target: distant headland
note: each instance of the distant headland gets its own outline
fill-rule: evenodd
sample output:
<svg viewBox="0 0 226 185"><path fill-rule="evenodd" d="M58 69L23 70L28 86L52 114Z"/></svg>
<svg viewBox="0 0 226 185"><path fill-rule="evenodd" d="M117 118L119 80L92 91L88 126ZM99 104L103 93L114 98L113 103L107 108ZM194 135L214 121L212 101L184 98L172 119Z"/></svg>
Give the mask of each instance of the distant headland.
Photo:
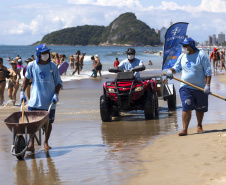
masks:
<svg viewBox="0 0 226 185"><path fill-rule="evenodd" d="M155 29L151 28L143 22L137 19L134 13L128 12L121 15L112 22L107 27L103 26L89 25L80 26L68 28L52 32L44 36L41 41L36 41L38 42L31 44L34 45L42 44L55 45L69 45L73 46L77 45L88 46L86 45L101 46L156 46L161 44L160 39L160 34L155 32Z"/></svg>

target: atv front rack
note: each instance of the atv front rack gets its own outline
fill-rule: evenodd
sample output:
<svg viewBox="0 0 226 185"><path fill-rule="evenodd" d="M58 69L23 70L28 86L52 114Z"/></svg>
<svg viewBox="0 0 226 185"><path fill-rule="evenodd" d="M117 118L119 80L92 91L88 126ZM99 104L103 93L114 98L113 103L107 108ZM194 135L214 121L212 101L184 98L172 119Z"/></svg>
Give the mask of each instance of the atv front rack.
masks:
<svg viewBox="0 0 226 185"><path fill-rule="evenodd" d="M134 91L136 88L137 87L142 87L142 89L144 88L144 84L139 83L139 86L136 86L135 81L136 83L137 79L131 80L127 81L129 80L117 80L117 78L114 82L110 81L107 81L106 84L106 88L107 92L112 94L115 93L117 97L117 102L121 108L123 106L122 103L121 97L126 96L128 96L128 107L130 104L130 102L133 102L132 96L135 91ZM132 82L131 85L124 86L122 87L123 86L118 86L118 82ZM109 92L109 88L110 89L112 88L116 90L115 92ZM120 93L119 89L123 89L127 92L123 92L121 91ZM128 89L129 91L129 92L125 90ZM140 92L138 91L136 91L136 92Z"/></svg>

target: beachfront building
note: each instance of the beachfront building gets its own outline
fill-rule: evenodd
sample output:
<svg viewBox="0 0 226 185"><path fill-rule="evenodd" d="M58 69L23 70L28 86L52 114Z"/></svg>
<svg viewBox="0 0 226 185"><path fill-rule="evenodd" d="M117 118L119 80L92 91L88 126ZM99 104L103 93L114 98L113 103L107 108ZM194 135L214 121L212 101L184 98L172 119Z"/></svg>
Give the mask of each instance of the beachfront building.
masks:
<svg viewBox="0 0 226 185"><path fill-rule="evenodd" d="M217 45L217 39L215 33L212 37L212 45Z"/></svg>
<svg viewBox="0 0 226 185"><path fill-rule="evenodd" d="M209 44L209 42L208 41L204 41L203 44L204 46L208 46Z"/></svg>
<svg viewBox="0 0 226 185"><path fill-rule="evenodd" d="M160 39L161 43L164 43L165 39L165 36L167 29L168 28L162 27L160 31Z"/></svg>
<svg viewBox="0 0 226 185"><path fill-rule="evenodd" d="M155 32L158 34L160 34L160 30L156 29Z"/></svg>
<svg viewBox="0 0 226 185"><path fill-rule="evenodd" d="M209 36L208 41L208 45L211 46L212 44L212 36Z"/></svg>
<svg viewBox="0 0 226 185"><path fill-rule="evenodd" d="M218 34L218 45L222 45L223 42L224 44L225 40L225 34L221 32L222 33Z"/></svg>

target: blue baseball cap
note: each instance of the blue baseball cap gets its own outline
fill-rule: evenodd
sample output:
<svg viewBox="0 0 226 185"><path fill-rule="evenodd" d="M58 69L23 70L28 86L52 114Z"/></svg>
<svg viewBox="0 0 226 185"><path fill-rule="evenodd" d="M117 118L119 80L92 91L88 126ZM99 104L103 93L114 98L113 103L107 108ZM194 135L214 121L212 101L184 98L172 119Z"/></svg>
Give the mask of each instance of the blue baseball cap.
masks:
<svg viewBox="0 0 226 185"><path fill-rule="evenodd" d="M40 44L36 49L36 54L37 58L36 60L37 64L39 61L40 53L42 53L46 51L49 51L51 49L47 49L49 48L44 44Z"/></svg>
<svg viewBox="0 0 226 185"><path fill-rule="evenodd" d="M185 38L185 40L179 44L185 44L190 45L190 46L192 49L196 49L195 42L192 38Z"/></svg>

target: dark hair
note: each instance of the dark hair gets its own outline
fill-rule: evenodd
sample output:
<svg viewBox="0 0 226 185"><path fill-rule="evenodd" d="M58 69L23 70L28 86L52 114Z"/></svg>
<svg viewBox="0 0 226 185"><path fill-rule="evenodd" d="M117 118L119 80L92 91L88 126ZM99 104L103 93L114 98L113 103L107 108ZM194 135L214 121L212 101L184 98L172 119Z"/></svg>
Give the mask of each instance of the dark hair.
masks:
<svg viewBox="0 0 226 185"><path fill-rule="evenodd" d="M79 49L76 53L76 54L81 53Z"/></svg>
<svg viewBox="0 0 226 185"><path fill-rule="evenodd" d="M94 60L95 59L93 55L91 58L91 60Z"/></svg>
<svg viewBox="0 0 226 185"><path fill-rule="evenodd" d="M0 62L3 62L3 58L0 58Z"/></svg>

